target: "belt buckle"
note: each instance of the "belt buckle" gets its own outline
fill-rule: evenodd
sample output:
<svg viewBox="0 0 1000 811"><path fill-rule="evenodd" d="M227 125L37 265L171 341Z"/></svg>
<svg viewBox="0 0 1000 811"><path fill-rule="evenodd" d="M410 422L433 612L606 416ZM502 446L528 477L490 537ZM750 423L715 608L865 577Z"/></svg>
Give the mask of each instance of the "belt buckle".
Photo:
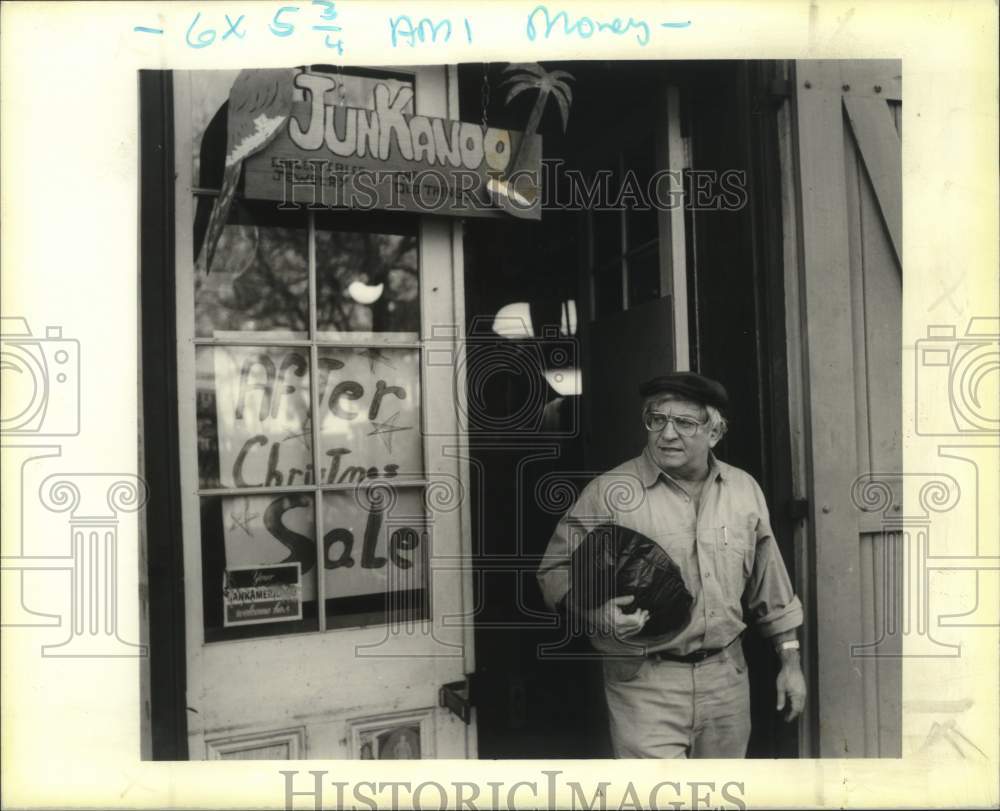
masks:
<svg viewBox="0 0 1000 811"><path fill-rule="evenodd" d="M694 662L700 662L706 659L710 654L710 652L705 650L699 650L690 654L691 660Z"/></svg>

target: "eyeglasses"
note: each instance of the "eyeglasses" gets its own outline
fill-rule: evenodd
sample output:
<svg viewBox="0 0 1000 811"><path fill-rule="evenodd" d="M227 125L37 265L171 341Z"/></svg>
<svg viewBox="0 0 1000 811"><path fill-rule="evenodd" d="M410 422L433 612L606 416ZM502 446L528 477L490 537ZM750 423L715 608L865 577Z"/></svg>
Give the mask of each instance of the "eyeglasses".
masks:
<svg viewBox="0 0 1000 811"><path fill-rule="evenodd" d="M648 411L643 414L644 427L649 431L658 433L664 430L668 423L672 423L677 434L684 437L693 437L700 428L707 424L708 420L701 422L689 417L681 416L672 416L653 411Z"/></svg>

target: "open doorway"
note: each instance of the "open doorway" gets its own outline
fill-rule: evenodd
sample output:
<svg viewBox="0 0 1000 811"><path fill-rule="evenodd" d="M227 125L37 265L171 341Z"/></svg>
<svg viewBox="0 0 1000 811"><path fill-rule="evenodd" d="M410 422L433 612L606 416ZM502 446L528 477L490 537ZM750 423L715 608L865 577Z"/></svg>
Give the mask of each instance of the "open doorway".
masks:
<svg viewBox="0 0 1000 811"><path fill-rule="evenodd" d="M600 670L583 638L569 638L545 608L533 574L558 519L591 477L635 454L641 447L641 431L614 431L608 426L639 407L634 382L670 368L691 368L727 382L735 402L745 405L738 434L717 449L721 458L747 470L760 481L773 505L784 515L786 494L774 491L784 460L773 404L785 396L771 381L783 369L784 345L769 325L769 307L780 304L781 272L768 278L761 268L761 246L769 234L754 234L754 215L765 189L744 188L748 204L722 212L716 205L671 216L642 197L646 181L660 169L683 168L682 188L691 189L692 169L742 170L742 182L754 184L766 167L753 157L750 74L745 63L586 62L545 65L572 73L574 100L565 134L554 104L543 116L545 204L541 221L466 220L464 227L470 457L476 578L476 673L473 678L481 757L610 757ZM748 632L744 645L751 663L754 731L748 755L762 757L797 755L795 729L778 727L773 710L774 664L761 641ZM517 129L527 119L532 99L517 98L506 106L500 65L459 66L461 118ZM722 300L728 302L724 320L706 306ZM781 548L793 572L789 535ZM676 189L659 189L660 202Z"/></svg>

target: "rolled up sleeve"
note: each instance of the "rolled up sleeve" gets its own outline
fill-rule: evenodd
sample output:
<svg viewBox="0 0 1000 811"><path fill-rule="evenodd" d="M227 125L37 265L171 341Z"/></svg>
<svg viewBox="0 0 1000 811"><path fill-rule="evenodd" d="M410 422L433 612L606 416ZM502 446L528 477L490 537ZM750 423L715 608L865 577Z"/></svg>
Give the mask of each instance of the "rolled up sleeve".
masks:
<svg viewBox="0 0 1000 811"><path fill-rule="evenodd" d="M753 569L744 591L743 600L754 626L762 637L768 638L801 626L803 622L803 608L800 600L795 594L790 578L771 529L767 508L762 492L755 485L755 495L758 505L759 518L756 528L756 547Z"/></svg>

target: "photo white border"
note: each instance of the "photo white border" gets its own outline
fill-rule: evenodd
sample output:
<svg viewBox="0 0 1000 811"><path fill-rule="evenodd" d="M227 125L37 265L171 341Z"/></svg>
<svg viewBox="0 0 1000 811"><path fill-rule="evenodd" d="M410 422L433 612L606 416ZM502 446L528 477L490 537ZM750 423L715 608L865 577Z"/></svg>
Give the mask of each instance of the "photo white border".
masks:
<svg viewBox="0 0 1000 811"><path fill-rule="evenodd" d="M335 61L319 40L264 35L265 22L282 3L6 3L1 7L2 315L26 317L36 334L53 324L81 343L81 433L61 443L61 470L137 470L138 214L138 69L268 67ZM523 23L534 2L415 3L339 1L346 44L345 64L378 65L573 59L682 59L901 58L903 63L904 307L903 335L904 466L907 471L940 470L939 438L917 436L914 426L915 346L932 324L950 323L962 332L970 317L998 315L997 6L992 0L884 2L712 2L615 4L615 15L692 20L689 28L656 31L649 46L615 35L530 42ZM560 769L559 783L613 781L607 805L616 808L626 783L648 787L664 780L743 783L742 800L752 807L989 807L998 803L998 628L948 628L941 633L963 646L960 658L904 661L903 759L751 761L451 761L378 763L323 761L288 763L164 763L140 761L139 659L89 660L42 657L41 646L62 640L66 628L5 628L2 637L2 798L7 807L118 808L285 807L283 769L327 770L332 780L545 781L543 769ZM985 753L982 760L914 756L911 742L926 735L927 717L914 707L926 698L968 698L977 710L963 719L963 733ZM473 19L476 42L391 50L385 32L390 14ZM122 635L138 640L138 518L127 514L118 525ZM183 32L199 10L203 17L248 14L248 33L200 50L185 46ZM30 577L32 599L56 615L65 604L66 582L57 577ZM935 524L935 539L958 550L975 527L959 515ZM980 554L996 554L997 504L979 505ZM968 584L957 578L940 585L933 596L957 610L968 596ZM549 5L606 19L610 5L569 1ZM3 504L18 496L19 471L4 467ZM4 506L4 556L21 539ZM979 470L981 493L996 493L997 470ZM30 515L40 528L65 531L57 516ZM134 26L161 27L165 35L139 34ZM522 806L540 802L522 793Z"/></svg>

